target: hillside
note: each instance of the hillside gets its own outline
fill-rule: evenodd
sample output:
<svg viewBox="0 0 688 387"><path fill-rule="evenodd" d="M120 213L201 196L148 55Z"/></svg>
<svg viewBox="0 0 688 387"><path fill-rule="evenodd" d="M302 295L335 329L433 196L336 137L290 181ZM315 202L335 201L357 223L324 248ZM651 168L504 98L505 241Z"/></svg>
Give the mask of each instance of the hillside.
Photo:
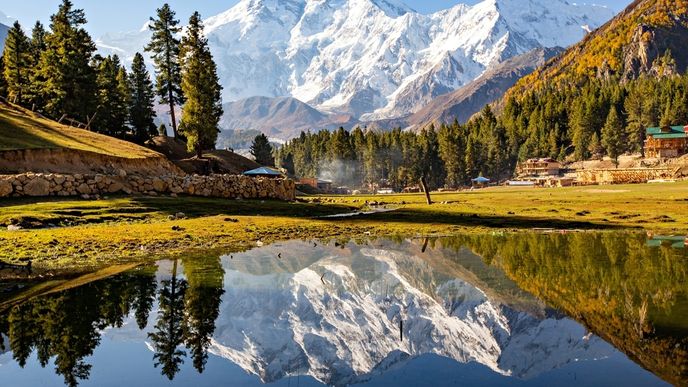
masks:
<svg viewBox="0 0 688 387"><path fill-rule="evenodd" d="M407 119L406 126L421 127L426 124L432 122L443 123L450 122L456 119L461 123L465 122L482 109L485 105L497 100L522 77L529 74L550 59L564 50L560 48L539 48L522 55L509 59L482 75L478 79L455 91L438 97Z"/></svg>
<svg viewBox="0 0 688 387"><path fill-rule="evenodd" d="M688 0L636 0L617 16L587 36L580 42L530 75L523 78L507 94L517 96L529 90L550 86L552 82L560 83L564 81L575 82L581 79L604 78L615 75L623 79L633 79L642 74L656 75L671 72L683 73L688 67L688 54L685 49L688 44ZM669 51L674 63L666 63L660 60Z"/></svg>
<svg viewBox="0 0 688 387"><path fill-rule="evenodd" d="M105 172L114 173L121 169L130 173L155 174L179 172L163 155L135 144L85 130L67 126L38 116L24 109L0 102L0 173L13 173L29 171L38 172L84 173L91 172Z"/></svg>

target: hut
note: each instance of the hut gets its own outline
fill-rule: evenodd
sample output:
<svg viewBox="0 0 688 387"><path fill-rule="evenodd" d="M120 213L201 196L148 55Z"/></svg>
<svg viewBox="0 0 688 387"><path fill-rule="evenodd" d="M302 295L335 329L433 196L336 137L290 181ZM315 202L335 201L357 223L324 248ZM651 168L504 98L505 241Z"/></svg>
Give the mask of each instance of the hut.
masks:
<svg viewBox="0 0 688 387"><path fill-rule="evenodd" d="M473 187L477 188L481 188L485 187L489 184L491 180L482 176L480 176L476 178L471 180L472 182Z"/></svg>
<svg viewBox="0 0 688 387"><path fill-rule="evenodd" d="M261 167L255 169L243 172L243 175L253 177L281 178L284 177L282 173L275 169L267 167Z"/></svg>

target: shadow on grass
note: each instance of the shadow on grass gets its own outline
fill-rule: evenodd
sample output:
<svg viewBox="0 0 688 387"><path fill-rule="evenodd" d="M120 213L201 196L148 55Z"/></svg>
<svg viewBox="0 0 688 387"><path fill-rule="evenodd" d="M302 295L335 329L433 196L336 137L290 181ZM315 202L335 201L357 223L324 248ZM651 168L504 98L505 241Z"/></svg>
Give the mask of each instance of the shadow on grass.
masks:
<svg viewBox="0 0 688 387"><path fill-rule="evenodd" d="M432 225L430 224L449 225L468 227L486 227L500 229L514 228L519 229L547 228L563 230L570 229L603 230L628 229L629 227L612 224L600 223L589 221L572 220L518 216L514 215L503 216L491 215L482 215L470 213L458 213L439 211L428 211L416 209L398 209L400 210L346 218L348 220L362 222L366 221L389 222ZM336 222L342 219L331 219Z"/></svg>

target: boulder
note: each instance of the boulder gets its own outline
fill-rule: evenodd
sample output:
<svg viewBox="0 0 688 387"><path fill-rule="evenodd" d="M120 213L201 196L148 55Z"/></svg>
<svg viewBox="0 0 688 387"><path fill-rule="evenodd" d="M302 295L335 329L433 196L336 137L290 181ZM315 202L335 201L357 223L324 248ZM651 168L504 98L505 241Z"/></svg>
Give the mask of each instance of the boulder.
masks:
<svg viewBox="0 0 688 387"><path fill-rule="evenodd" d="M42 196L48 196L50 192L50 183L45 179L41 177L37 177L28 182L24 187L23 191L24 191L25 195L37 197Z"/></svg>
<svg viewBox="0 0 688 387"><path fill-rule="evenodd" d="M153 179L152 184L154 191L159 192L164 192L166 185L164 181L158 178L154 178L156 179Z"/></svg>
<svg viewBox="0 0 688 387"><path fill-rule="evenodd" d="M83 183L77 187L77 191L81 194L90 194L92 191L90 187L87 184Z"/></svg>
<svg viewBox="0 0 688 387"><path fill-rule="evenodd" d="M6 197L10 195L13 191L13 186L11 182L7 180L0 180L0 197Z"/></svg>
<svg viewBox="0 0 688 387"><path fill-rule="evenodd" d="M108 191L110 193L115 193L123 190L124 188L124 187L121 183L117 182L114 182L109 186Z"/></svg>

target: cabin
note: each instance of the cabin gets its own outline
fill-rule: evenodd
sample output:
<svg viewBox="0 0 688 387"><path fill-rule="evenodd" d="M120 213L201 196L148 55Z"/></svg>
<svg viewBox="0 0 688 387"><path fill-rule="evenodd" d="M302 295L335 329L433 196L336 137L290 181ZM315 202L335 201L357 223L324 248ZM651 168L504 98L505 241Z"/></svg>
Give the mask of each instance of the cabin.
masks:
<svg viewBox="0 0 688 387"><path fill-rule="evenodd" d="M298 182L299 185L306 185L325 193L329 193L332 192L332 188L333 182L326 180L322 180L315 178L301 178Z"/></svg>
<svg viewBox="0 0 688 387"><path fill-rule="evenodd" d="M688 152L688 126L664 126L662 127L651 127L646 129L646 138L644 146L645 158L672 158L680 156Z"/></svg>
<svg viewBox="0 0 688 387"><path fill-rule="evenodd" d="M557 161L551 158L535 158L533 159L529 159L519 164L517 168L517 174L520 176L557 176L561 173L562 165Z"/></svg>

